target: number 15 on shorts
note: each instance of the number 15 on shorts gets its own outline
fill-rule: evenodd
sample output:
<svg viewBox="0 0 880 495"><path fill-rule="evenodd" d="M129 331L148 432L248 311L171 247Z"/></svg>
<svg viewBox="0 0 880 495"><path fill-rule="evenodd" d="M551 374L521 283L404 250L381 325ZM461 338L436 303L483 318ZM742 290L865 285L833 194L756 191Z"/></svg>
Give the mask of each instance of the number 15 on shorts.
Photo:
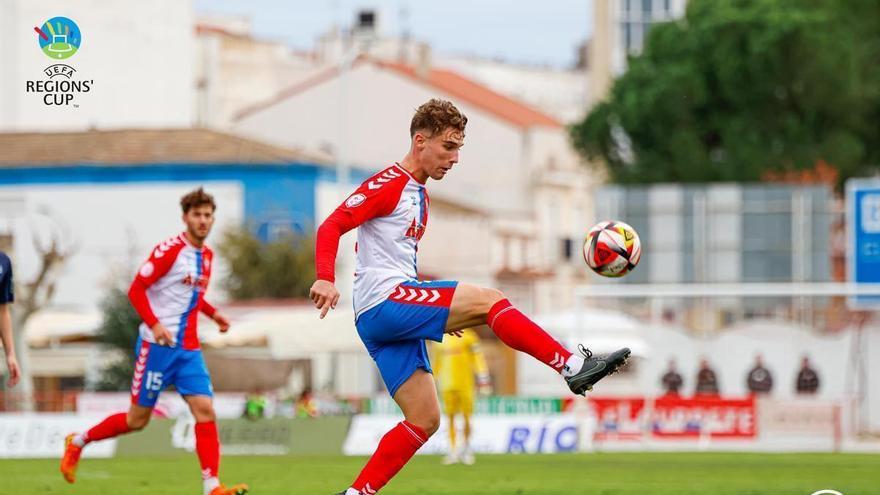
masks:
<svg viewBox="0 0 880 495"><path fill-rule="evenodd" d="M161 391L162 387L163 377L163 373L156 371L147 371L145 390L156 391L156 392Z"/></svg>

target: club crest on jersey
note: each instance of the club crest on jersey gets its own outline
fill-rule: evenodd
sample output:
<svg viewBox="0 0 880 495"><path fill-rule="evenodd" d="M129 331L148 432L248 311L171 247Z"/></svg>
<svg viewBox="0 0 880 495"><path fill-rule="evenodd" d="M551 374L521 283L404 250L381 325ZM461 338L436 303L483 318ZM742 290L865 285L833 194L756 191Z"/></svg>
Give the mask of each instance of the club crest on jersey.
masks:
<svg viewBox="0 0 880 495"><path fill-rule="evenodd" d="M358 193L349 197L345 202L345 206L350 208L357 207L365 201L366 197L364 194Z"/></svg>
<svg viewBox="0 0 880 495"><path fill-rule="evenodd" d="M155 268L153 262L147 261L140 267L139 274L143 277L150 277L154 272Z"/></svg>
<svg viewBox="0 0 880 495"><path fill-rule="evenodd" d="M416 238L414 239L420 240L425 232L425 226L413 219L411 224L406 232L405 237Z"/></svg>

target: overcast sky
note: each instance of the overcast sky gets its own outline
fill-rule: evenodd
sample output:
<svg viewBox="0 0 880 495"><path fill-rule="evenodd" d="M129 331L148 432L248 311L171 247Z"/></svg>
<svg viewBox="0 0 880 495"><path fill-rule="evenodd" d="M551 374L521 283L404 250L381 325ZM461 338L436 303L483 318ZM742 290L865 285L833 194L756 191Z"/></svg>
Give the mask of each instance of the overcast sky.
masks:
<svg viewBox="0 0 880 495"><path fill-rule="evenodd" d="M436 53L447 54L469 53L490 57L499 57L509 61L565 67L575 63L577 45L587 38L591 29L592 0L525 0L521 1L501 0L375 0L371 1L341 0L317 1L293 0L195 0L196 12L242 14L252 17L256 36L283 40L293 47L304 49L312 48L315 38L335 25L347 28L351 25L357 10L364 7L375 8L380 12L380 25L384 33L397 37L406 26L416 39L429 42Z"/></svg>

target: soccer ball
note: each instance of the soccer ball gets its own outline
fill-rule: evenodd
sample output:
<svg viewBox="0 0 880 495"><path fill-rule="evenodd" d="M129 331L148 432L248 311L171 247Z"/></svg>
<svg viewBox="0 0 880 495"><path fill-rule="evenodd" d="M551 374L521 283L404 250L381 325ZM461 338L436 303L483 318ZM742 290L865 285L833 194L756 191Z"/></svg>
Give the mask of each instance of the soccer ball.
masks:
<svg viewBox="0 0 880 495"><path fill-rule="evenodd" d="M621 277L633 270L640 260L641 252L641 245L637 232L629 225L619 221L603 221L592 227L586 237L583 247L583 255L588 266L598 274L607 277Z"/></svg>

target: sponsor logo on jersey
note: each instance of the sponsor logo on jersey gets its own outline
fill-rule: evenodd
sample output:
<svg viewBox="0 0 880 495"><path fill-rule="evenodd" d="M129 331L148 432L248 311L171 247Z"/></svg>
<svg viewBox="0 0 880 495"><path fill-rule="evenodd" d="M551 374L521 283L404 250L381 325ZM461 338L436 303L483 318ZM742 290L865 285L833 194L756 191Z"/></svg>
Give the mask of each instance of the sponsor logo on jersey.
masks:
<svg viewBox="0 0 880 495"><path fill-rule="evenodd" d="M209 280L207 277L202 276L198 277L191 273L188 273L182 281L184 285L195 288L200 292L204 292L207 288Z"/></svg>
<svg viewBox="0 0 880 495"><path fill-rule="evenodd" d="M372 190L379 189L384 184L389 182L394 179L402 176L403 175L396 171L392 167L374 178L367 183L368 189Z"/></svg>
<svg viewBox="0 0 880 495"><path fill-rule="evenodd" d="M420 240L425 232L425 226L413 219L411 224L405 233L405 237L416 238L414 239Z"/></svg>
<svg viewBox="0 0 880 495"><path fill-rule="evenodd" d="M153 256L156 258L160 258L164 256L165 253L173 247L181 243L180 239L178 237L165 241L158 245L153 252Z"/></svg>

